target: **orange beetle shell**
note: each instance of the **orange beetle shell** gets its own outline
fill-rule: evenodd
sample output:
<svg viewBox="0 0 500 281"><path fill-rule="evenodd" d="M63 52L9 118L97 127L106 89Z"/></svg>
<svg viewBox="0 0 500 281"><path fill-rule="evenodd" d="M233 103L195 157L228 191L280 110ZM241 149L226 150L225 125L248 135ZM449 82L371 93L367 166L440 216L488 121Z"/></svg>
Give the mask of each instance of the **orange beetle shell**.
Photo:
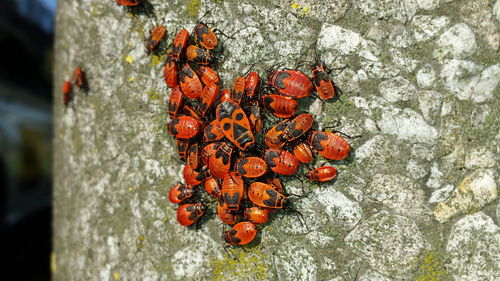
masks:
<svg viewBox="0 0 500 281"><path fill-rule="evenodd" d="M280 148L286 143L283 139L283 135L286 128L290 120L286 119L285 119L271 128L266 134L264 139L267 146L271 148Z"/></svg>
<svg viewBox="0 0 500 281"><path fill-rule="evenodd" d="M211 143L204 146L201 152L202 163L205 165L208 165L209 159L214 153L215 155L216 150L220 145L220 143L216 142L218 143Z"/></svg>
<svg viewBox="0 0 500 281"><path fill-rule="evenodd" d="M180 224L184 226L189 226L195 223L204 213L204 206L201 204L183 204L178 207L177 212L177 219Z"/></svg>
<svg viewBox="0 0 500 281"><path fill-rule="evenodd" d="M274 176L276 177L268 178L266 179L266 183L272 187L272 188L281 193L283 193L284 189L282 184L278 177Z"/></svg>
<svg viewBox="0 0 500 281"><path fill-rule="evenodd" d="M267 95L262 97L262 104L265 109L277 117L282 118L288 118L294 115L298 107L298 102L291 97L271 94L272 95Z"/></svg>
<svg viewBox="0 0 500 281"><path fill-rule="evenodd" d="M254 223L249 222L245 221L235 224L227 233L226 231L225 237L226 243L233 245L245 245L253 241L253 240L257 234L257 228Z"/></svg>
<svg viewBox="0 0 500 281"><path fill-rule="evenodd" d="M227 205L227 207L231 212L239 210L241 200L243 199L244 193L244 183L242 177L234 172L231 172L224 177L221 191L222 193L222 198Z"/></svg>
<svg viewBox="0 0 500 281"><path fill-rule="evenodd" d="M349 154L350 150L350 146L346 140L337 134L331 132L321 131L313 131L310 135L308 139L308 144L312 146L320 155L326 158L333 160L341 160L346 158Z"/></svg>
<svg viewBox="0 0 500 281"><path fill-rule="evenodd" d="M180 86L177 86L172 89L169 99L169 102L168 111L170 118L175 118L183 102L183 98L184 96L180 88Z"/></svg>
<svg viewBox="0 0 500 281"><path fill-rule="evenodd" d="M216 100L219 93L219 86L216 84L206 84L201 94L200 99L199 106L198 108L202 116L205 116Z"/></svg>
<svg viewBox="0 0 500 281"><path fill-rule="evenodd" d="M312 71L312 77L313 75L312 81L319 96L324 100L329 100L335 97L336 94L334 85L328 74L329 73L325 70L325 66L321 63L316 63L311 67Z"/></svg>
<svg viewBox="0 0 500 281"><path fill-rule="evenodd" d="M245 150L251 145L255 143L255 141L248 118L242 108L235 102L231 100L225 100L219 104L216 110L216 115L219 125L225 136L241 150Z"/></svg>
<svg viewBox="0 0 500 281"><path fill-rule="evenodd" d="M199 97L203 89L201 82L196 74L189 65L190 64L184 63L180 71L178 76L182 91L187 97L191 99L195 99Z"/></svg>
<svg viewBox="0 0 500 281"><path fill-rule="evenodd" d="M220 198L221 197L221 193L220 186L218 181L215 177L211 177L204 182L204 188L207 193L212 196L216 198Z"/></svg>
<svg viewBox="0 0 500 281"><path fill-rule="evenodd" d="M223 200L219 200L217 207L217 214L221 221L225 224L232 225L236 223L238 217L228 210L227 206L228 206Z"/></svg>
<svg viewBox="0 0 500 281"><path fill-rule="evenodd" d="M337 172L336 168L327 166L328 167L319 167L313 170L309 171L306 175L310 180L324 182L329 181L335 178L337 174Z"/></svg>
<svg viewBox="0 0 500 281"><path fill-rule="evenodd" d="M294 175L299 167L299 162L297 158L292 154L284 150L272 149L266 149L264 157L265 161L271 169L273 171L279 174L284 175Z"/></svg>
<svg viewBox="0 0 500 281"><path fill-rule="evenodd" d="M289 141L291 141L299 137L305 133L312 127L314 120L314 119L311 114L305 113L304 113L297 116L290 121L285 129L283 133L284 140Z"/></svg>
<svg viewBox="0 0 500 281"><path fill-rule="evenodd" d="M194 193L194 190L192 186L179 184L174 186L169 190L169 200L171 203L178 204L185 200L186 199L192 197Z"/></svg>
<svg viewBox="0 0 500 281"><path fill-rule="evenodd" d="M151 36L149 40L148 38L146 45L146 49L150 52L153 51L164 37L166 35L167 31L165 27L161 25L158 25L160 26L156 26L151 32Z"/></svg>
<svg viewBox="0 0 500 281"><path fill-rule="evenodd" d="M298 143L293 149L293 153L296 158L301 162L304 163L309 163L313 158L313 154L310 148L307 144L303 143Z"/></svg>
<svg viewBox="0 0 500 281"><path fill-rule="evenodd" d="M201 122L201 119L198 113L190 106L186 104L183 107L183 112L188 116L192 117L197 120Z"/></svg>
<svg viewBox="0 0 500 281"><path fill-rule="evenodd" d="M232 227L230 230L225 233L225 239L226 243L233 245L237 244L240 245L244 245L250 243L255 237L258 231L256 225L250 222L240 222Z"/></svg>
<svg viewBox="0 0 500 281"><path fill-rule="evenodd" d="M203 138L205 142L216 141L220 140L224 138L224 134L220 128L219 127L219 123L217 119L214 119L209 125L205 127L204 131L204 135Z"/></svg>
<svg viewBox="0 0 500 281"><path fill-rule="evenodd" d="M313 85L309 78L303 73L297 70L286 70L284 71L275 71L271 72L268 83L274 87L279 93L290 96L294 98L302 98L310 96L313 88Z"/></svg>
<svg viewBox="0 0 500 281"><path fill-rule="evenodd" d="M259 85L260 80L259 75L257 72L250 72L245 79L245 94L247 98L252 99L255 97L257 89Z"/></svg>
<svg viewBox="0 0 500 281"><path fill-rule="evenodd" d="M251 104L247 107L248 113L248 117L253 133L255 134L259 133L262 129L263 124L261 108L259 105L258 101L254 102L256 103Z"/></svg>
<svg viewBox="0 0 500 281"><path fill-rule="evenodd" d="M231 93L232 98L236 103L240 104L245 92L245 77L241 76L238 76L234 81Z"/></svg>
<svg viewBox="0 0 500 281"><path fill-rule="evenodd" d="M189 147L187 156L186 160L188 166L189 165L191 168L196 169L200 166L200 157L199 147L198 143L194 143Z"/></svg>
<svg viewBox="0 0 500 281"><path fill-rule="evenodd" d="M215 61L215 57L208 51L198 47L194 45L191 45L187 47L186 52L186 56L189 61L194 62L198 64L205 65L213 64Z"/></svg>
<svg viewBox="0 0 500 281"><path fill-rule="evenodd" d="M83 88L85 85L86 81L85 77L85 73L82 71L81 67L76 67L75 71L74 69L73 78L74 84L80 88Z"/></svg>
<svg viewBox="0 0 500 281"><path fill-rule="evenodd" d="M168 126L169 133L179 139L189 139L195 137L200 132L201 126L201 122L193 117L187 116L178 116L171 120Z"/></svg>
<svg viewBox="0 0 500 281"><path fill-rule="evenodd" d="M70 81L65 81L63 85L62 92L63 90L63 102L66 106L68 104L71 99L72 86Z"/></svg>
<svg viewBox="0 0 500 281"><path fill-rule="evenodd" d="M266 162L262 159L257 157L249 157L245 158L242 158L238 160L235 164L235 169L237 173L245 177L250 178L255 178L259 177L263 175L267 172L267 166Z"/></svg>
<svg viewBox="0 0 500 281"><path fill-rule="evenodd" d="M140 4L140 1L138 0L116 0L117 3L121 5L128 6L136 6Z"/></svg>
<svg viewBox="0 0 500 281"><path fill-rule="evenodd" d="M269 217L269 213L267 210L259 208L260 207L253 207L249 208L246 208L244 212L244 216L246 220L255 224L260 224L265 223L268 221Z"/></svg>
<svg viewBox="0 0 500 281"><path fill-rule="evenodd" d="M248 192L248 196L251 202L256 205L261 207L268 208L282 208L286 202L286 197L282 194L274 189L272 186L259 182L253 182L250 186Z"/></svg>
<svg viewBox="0 0 500 281"><path fill-rule="evenodd" d="M202 46L204 48L210 50L214 49L218 44L218 39L215 34L207 25L203 23L198 23L195 27L193 32L195 40L195 42Z"/></svg>
<svg viewBox="0 0 500 281"><path fill-rule="evenodd" d="M177 139L176 142L177 142L177 146L178 150L179 158L182 160L186 158L188 149L189 147L189 140L179 139Z"/></svg>
<svg viewBox="0 0 500 281"><path fill-rule="evenodd" d="M215 147L215 153L209 156L208 161L208 166L210 171L212 175L220 179L223 179L225 175L229 172L230 168L231 160L231 156L234 149L226 144L227 143L221 142L223 143L217 143Z"/></svg>
<svg viewBox="0 0 500 281"><path fill-rule="evenodd" d="M216 71L211 68L207 66L200 65L198 69L198 72L202 81L205 85L215 84L219 84L220 80L220 79Z"/></svg>
<svg viewBox="0 0 500 281"><path fill-rule="evenodd" d="M189 37L189 32L185 29L181 29L174 39L172 46L172 60L178 62L181 58L184 53Z"/></svg>
<svg viewBox="0 0 500 281"><path fill-rule="evenodd" d="M163 77L165 82L168 87L173 88L179 84L178 75L178 68L176 63L174 62L172 54L171 53L167 55L167 57L166 62L164 66Z"/></svg>
<svg viewBox="0 0 500 281"><path fill-rule="evenodd" d="M183 169L183 176L186 183L186 184L194 186L199 184L206 180L210 175L207 169L202 168L201 171L199 171L192 169L189 165L185 165Z"/></svg>

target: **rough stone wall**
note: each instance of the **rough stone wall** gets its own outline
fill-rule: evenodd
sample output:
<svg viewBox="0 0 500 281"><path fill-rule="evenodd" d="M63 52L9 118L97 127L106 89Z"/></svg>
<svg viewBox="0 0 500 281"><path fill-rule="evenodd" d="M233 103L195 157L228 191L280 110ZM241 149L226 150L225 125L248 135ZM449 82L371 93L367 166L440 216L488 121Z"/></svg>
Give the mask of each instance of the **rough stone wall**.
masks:
<svg viewBox="0 0 500 281"><path fill-rule="evenodd" d="M71 105L64 108L59 87L54 90L55 141L54 280L357 280L498 280L500 276L500 246L498 188L499 119L500 43L500 0L436 0L228 1L174 1L150 0L156 19L130 13L110 0L60 0L57 21L55 85L62 85L77 64L87 70L90 88L87 94L77 92ZM252 66L263 75L268 68L279 63L292 68L298 61L314 59L314 48L328 65L347 68L331 72L343 94L341 102L302 104L324 126L340 120L339 130L362 138L350 140L354 153L346 160L333 163L341 170L335 183L307 186L309 196L295 202L311 230L306 230L294 215L279 214L262 230L257 242L243 250L232 249L239 261L228 256L222 247L221 226L213 219L207 220L198 231L177 225L174 206L167 201L167 193L170 186L181 179L181 164L177 161L175 143L165 132L165 104L170 92L162 80L162 66L165 56L148 56L144 49L145 38L155 24L165 24L171 35L181 28L193 29L196 19L209 10L206 20L236 39L223 39L225 50L219 70L226 84ZM285 184L293 192L301 192L301 182L291 177Z"/></svg>

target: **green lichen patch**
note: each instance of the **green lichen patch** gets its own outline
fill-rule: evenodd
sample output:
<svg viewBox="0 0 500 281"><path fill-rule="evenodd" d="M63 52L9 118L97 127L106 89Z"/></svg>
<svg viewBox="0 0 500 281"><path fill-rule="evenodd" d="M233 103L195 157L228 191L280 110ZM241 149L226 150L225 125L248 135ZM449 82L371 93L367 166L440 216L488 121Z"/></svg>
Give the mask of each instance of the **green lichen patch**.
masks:
<svg viewBox="0 0 500 281"><path fill-rule="evenodd" d="M209 262L213 271L212 280L270 280L273 275L270 262L272 258L260 251L258 247L256 247L250 250L244 249L230 250L234 256L234 258L226 253L222 259L215 258Z"/></svg>

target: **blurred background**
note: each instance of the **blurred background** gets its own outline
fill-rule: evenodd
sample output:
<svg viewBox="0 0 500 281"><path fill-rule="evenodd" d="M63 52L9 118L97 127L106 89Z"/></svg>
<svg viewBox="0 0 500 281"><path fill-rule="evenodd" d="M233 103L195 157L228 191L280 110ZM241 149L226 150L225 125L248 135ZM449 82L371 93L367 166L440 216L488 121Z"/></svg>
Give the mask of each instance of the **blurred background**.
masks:
<svg viewBox="0 0 500 281"><path fill-rule="evenodd" d="M2 0L0 12L0 211L1 256L7 264L3 264L5 280L50 280L51 226L52 166L52 68L55 9L57 0Z"/></svg>

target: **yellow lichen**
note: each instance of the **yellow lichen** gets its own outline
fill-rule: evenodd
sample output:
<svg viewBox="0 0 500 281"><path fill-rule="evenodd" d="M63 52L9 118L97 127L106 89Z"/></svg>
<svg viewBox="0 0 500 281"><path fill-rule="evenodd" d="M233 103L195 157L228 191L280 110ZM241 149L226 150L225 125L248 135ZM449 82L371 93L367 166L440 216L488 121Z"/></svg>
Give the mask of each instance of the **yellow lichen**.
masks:
<svg viewBox="0 0 500 281"><path fill-rule="evenodd" d="M125 61L131 64L134 62L134 58L133 60L132 56L128 55L125 59Z"/></svg>
<svg viewBox="0 0 500 281"><path fill-rule="evenodd" d="M415 280L418 281L431 281L448 280L448 274L444 267L443 261L439 255L436 251L429 251L431 252L426 252L420 262L419 268Z"/></svg>
<svg viewBox="0 0 500 281"><path fill-rule="evenodd" d="M120 276L118 272L115 272L114 274L114 278L115 280L119 280L120 278Z"/></svg>
<svg viewBox="0 0 500 281"><path fill-rule="evenodd" d="M263 253L257 247L250 250L246 250L241 249L231 250L234 255L234 257L227 254L221 259L214 259L210 262L213 272L213 280L270 280L272 276L270 276L271 272L272 272L270 264L265 262L271 260L271 257Z"/></svg>
<svg viewBox="0 0 500 281"><path fill-rule="evenodd" d="M144 243L145 237L144 235L139 235L137 238L136 242L136 246L137 250L139 250L143 248L144 247Z"/></svg>
<svg viewBox="0 0 500 281"><path fill-rule="evenodd" d="M151 66L153 66L153 67L161 63L165 60L166 56L167 55L152 55L154 54L150 55L151 61Z"/></svg>
<svg viewBox="0 0 500 281"><path fill-rule="evenodd" d="M200 10L201 6L201 1L199 0L192 0L188 2L187 7L188 14L189 14L191 18L197 18L199 10Z"/></svg>
<svg viewBox="0 0 500 281"><path fill-rule="evenodd" d="M298 9L300 6L296 3L295 2L290 6L294 9Z"/></svg>
<svg viewBox="0 0 500 281"><path fill-rule="evenodd" d="M134 81L135 77L133 76L131 76L128 78L128 82L130 82Z"/></svg>
<svg viewBox="0 0 500 281"><path fill-rule="evenodd" d="M159 100L160 98L160 93L152 90L153 91L148 91L148 95L150 100Z"/></svg>

